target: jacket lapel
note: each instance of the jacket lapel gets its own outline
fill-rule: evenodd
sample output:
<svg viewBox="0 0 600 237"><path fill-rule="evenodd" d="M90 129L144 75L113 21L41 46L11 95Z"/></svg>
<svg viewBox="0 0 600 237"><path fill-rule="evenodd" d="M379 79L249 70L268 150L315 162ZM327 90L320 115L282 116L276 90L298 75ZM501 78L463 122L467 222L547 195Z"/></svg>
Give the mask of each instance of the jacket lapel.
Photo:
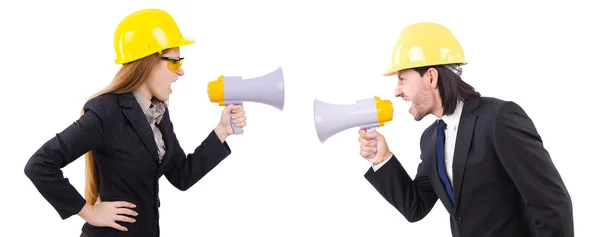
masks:
<svg viewBox="0 0 600 237"><path fill-rule="evenodd" d="M164 143L165 147L165 153L161 162L161 166L163 166L164 167L170 160L171 155L172 157L172 151L175 147L176 146L172 145L173 141L171 134L172 134L172 126L168 109L166 109L163 115L163 117L161 121L158 125L159 130L160 129Z"/></svg>
<svg viewBox="0 0 600 237"><path fill-rule="evenodd" d="M136 132L139 136L146 147L150 152L157 162L159 161L158 156L158 149L153 136L152 130L141 108L132 93L128 93L119 95L120 104L126 117L133 127Z"/></svg>
<svg viewBox="0 0 600 237"><path fill-rule="evenodd" d="M456 140L453 162L453 185L455 205L457 207L460 202L460 197L464 174L465 167L468 159L468 155L470 150L474 128L478 116L470 112L479 106L479 98L464 102L465 103L459 123ZM453 209L456 211L458 208Z"/></svg>

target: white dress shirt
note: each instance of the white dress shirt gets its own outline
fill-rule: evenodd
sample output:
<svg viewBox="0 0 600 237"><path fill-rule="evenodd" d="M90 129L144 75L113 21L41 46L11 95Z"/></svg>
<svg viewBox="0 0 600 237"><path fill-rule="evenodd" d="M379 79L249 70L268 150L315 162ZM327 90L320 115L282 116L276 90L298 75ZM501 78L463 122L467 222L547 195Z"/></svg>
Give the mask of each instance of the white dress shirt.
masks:
<svg viewBox="0 0 600 237"><path fill-rule="evenodd" d="M157 147L158 150L159 162L161 162L166 152L166 149L161 132L157 125L161 122L163 116L166 110L166 104L160 101L154 97L145 95L143 91L137 90L133 92L133 93L138 103L141 107L143 112L146 117L149 124L152 130Z"/></svg>
<svg viewBox="0 0 600 237"><path fill-rule="evenodd" d="M445 162L445 168L450 182L453 187L453 175L452 171L453 157L455 148L457 132L461 115L462 114L463 102L458 100L457 106L453 114L449 115L445 115L441 118L447 125L445 132ZM377 165L373 165L373 170L376 171L384 165L388 161L392 158L393 155Z"/></svg>

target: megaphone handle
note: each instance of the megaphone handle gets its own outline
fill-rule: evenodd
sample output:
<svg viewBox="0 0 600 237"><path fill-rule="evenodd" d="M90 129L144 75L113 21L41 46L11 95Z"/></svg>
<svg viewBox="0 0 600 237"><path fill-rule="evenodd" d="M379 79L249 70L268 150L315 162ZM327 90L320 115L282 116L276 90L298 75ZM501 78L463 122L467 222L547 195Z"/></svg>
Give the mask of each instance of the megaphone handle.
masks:
<svg viewBox="0 0 600 237"><path fill-rule="evenodd" d="M243 128L236 126L233 119L233 114L234 116L233 112L231 112L230 117L230 123L233 130L236 135L240 135L239 134L243 133Z"/></svg>
<svg viewBox="0 0 600 237"><path fill-rule="evenodd" d="M373 147L377 148L377 144L376 139L369 139L369 140L373 145ZM377 127L370 127L372 128L367 128L366 131L367 133L373 131L375 131ZM368 158L373 158L375 156L376 152L372 153L369 157L368 155Z"/></svg>

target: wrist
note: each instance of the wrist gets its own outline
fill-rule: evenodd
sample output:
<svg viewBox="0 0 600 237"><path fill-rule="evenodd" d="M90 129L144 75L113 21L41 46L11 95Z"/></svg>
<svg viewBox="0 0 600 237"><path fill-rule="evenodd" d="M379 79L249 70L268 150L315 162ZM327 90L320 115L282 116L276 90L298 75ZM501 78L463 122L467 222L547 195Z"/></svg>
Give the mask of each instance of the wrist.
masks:
<svg viewBox="0 0 600 237"><path fill-rule="evenodd" d="M78 214L81 218L87 222L92 214L93 210L93 206L86 202L85 204Z"/></svg>
<svg viewBox="0 0 600 237"><path fill-rule="evenodd" d="M227 129L219 124L214 129L214 131L217 136L221 142L222 143L224 143L225 140L228 136Z"/></svg>
<svg viewBox="0 0 600 237"><path fill-rule="evenodd" d="M390 151L389 151L385 154L384 159L385 160L390 159L393 155L394 154Z"/></svg>
<svg viewBox="0 0 600 237"><path fill-rule="evenodd" d="M393 156L393 153L392 153L388 151L389 152L387 152L383 155L381 160L378 160L371 163L374 165L378 165L384 162Z"/></svg>

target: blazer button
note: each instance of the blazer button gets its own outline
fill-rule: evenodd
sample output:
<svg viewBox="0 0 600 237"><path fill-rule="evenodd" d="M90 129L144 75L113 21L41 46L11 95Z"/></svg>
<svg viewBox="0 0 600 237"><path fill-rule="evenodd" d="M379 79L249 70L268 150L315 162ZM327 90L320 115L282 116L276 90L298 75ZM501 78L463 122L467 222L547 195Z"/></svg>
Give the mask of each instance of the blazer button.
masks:
<svg viewBox="0 0 600 237"><path fill-rule="evenodd" d="M456 217L456 222L459 224L461 224L463 221L462 217Z"/></svg>

